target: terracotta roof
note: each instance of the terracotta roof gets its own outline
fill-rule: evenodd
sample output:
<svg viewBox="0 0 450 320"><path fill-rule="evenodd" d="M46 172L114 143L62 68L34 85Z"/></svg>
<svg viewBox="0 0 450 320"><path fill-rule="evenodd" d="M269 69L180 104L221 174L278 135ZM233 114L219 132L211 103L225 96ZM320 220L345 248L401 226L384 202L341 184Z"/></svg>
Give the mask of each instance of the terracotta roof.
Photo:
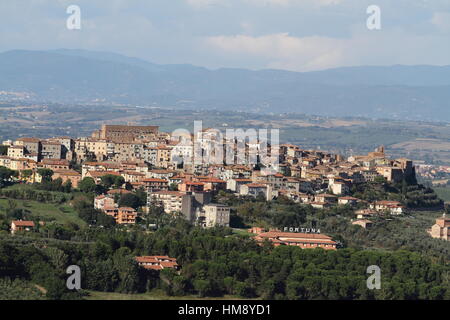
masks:
<svg viewBox="0 0 450 320"><path fill-rule="evenodd" d="M213 178L209 177L211 178L204 178L198 179L202 182L207 183L226 183L225 181L217 178Z"/></svg>
<svg viewBox="0 0 450 320"><path fill-rule="evenodd" d="M130 193L132 192L125 189L112 189L114 190L110 190L106 193L111 194L125 194Z"/></svg>
<svg viewBox="0 0 450 320"><path fill-rule="evenodd" d="M176 173L176 171L167 170L161 169L153 169L155 170L150 170L151 173L161 174Z"/></svg>
<svg viewBox="0 0 450 320"><path fill-rule="evenodd" d="M142 182L156 182L167 183L167 180L155 178L146 178L148 179L143 179Z"/></svg>
<svg viewBox="0 0 450 320"><path fill-rule="evenodd" d="M81 178L81 174L78 172L74 170L54 170L54 173L56 173L62 176L80 176Z"/></svg>
<svg viewBox="0 0 450 320"><path fill-rule="evenodd" d="M272 232L261 233L260 235L261 237L274 238L293 238L293 239L297 238L302 239L331 240L331 237L321 234L300 233L286 232L280 232L270 231Z"/></svg>
<svg viewBox="0 0 450 320"><path fill-rule="evenodd" d="M135 259L138 263L142 267L146 269L156 270L160 270L166 268L174 268L178 267L178 265L176 260L177 259L166 256L143 256L139 257L135 257Z"/></svg>
<svg viewBox="0 0 450 320"><path fill-rule="evenodd" d="M267 185L255 183L251 183L246 185L248 187L263 188L267 188Z"/></svg>
<svg viewBox="0 0 450 320"><path fill-rule="evenodd" d="M25 142L29 142L36 143L40 142L40 139L38 138L30 138L25 137L17 139L17 141Z"/></svg>
<svg viewBox="0 0 450 320"><path fill-rule="evenodd" d="M15 226L22 227L34 227L35 225L33 221L23 221L19 220L17 221L12 221L12 222Z"/></svg>
<svg viewBox="0 0 450 320"><path fill-rule="evenodd" d="M183 184L190 185L195 185L202 186L205 184L202 182L198 182L186 181L182 183L185 183Z"/></svg>
<svg viewBox="0 0 450 320"><path fill-rule="evenodd" d="M154 192L151 194L167 195L179 196L183 196L184 194L184 193L176 191L156 191L158 192Z"/></svg>
<svg viewBox="0 0 450 320"><path fill-rule="evenodd" d="M55 165L69 165L69 161L64 159L44 159L40 162L44 164Z"/></svg>
<svg viewBox="0 0 450 320"><path fill-rule="evenodd" d="M162 267L167 268L174 268L178 266L179 265L175 262L171 261L161 261L160 264Z"/></svg>
<svg viewBox="0 0 450 320"><path fill-rule="evenodd" d="M93 177L100 177L104 176L109 175L121 176L121 174L117 172L111 171L88 171L87 175L88 174L91 175Z"/></svg>
<svg viewBox="0 0 450 320"><path fill-rule="evenodd" d="M124 174L138 176L145 176L145 174L140 172L132 171L125 171Z"/></svg>

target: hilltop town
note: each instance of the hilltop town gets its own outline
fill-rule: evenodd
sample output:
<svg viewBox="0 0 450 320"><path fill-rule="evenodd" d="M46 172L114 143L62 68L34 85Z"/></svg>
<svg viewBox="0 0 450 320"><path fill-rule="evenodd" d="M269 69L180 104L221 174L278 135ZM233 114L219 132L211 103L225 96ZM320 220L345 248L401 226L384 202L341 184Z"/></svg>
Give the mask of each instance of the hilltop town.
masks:
<svg viewBox="0 0 450 320"><path fill-rule="evenodd" d="M168 295L194 293L204 296L232 294L244 297L273 297L271 293L256 293L264 287L262 278L255 284L243 277L227 278L222 274L215 281L201 278L202 272L192 274L192 268L212 268L217 262L204 263L201 254L211 255L218 250L228 252L227 246L234 247L225 258L232 261L240 254L276 255L276 248L309 249L318 248L346 256L350 250L362 246L396 249L402 246L406 237L410 247L435 257L446 257L446 241L437 242L433 239L449 240L450 221L445 214L440 218L436 214L444 209L443 203L431 189L417 183L415 165L406 158L390 159L383 145L365 155L343 156L319 150L307 150L296 145L280 143L249 131L231 138L214 129L201 129L192 134L185 130L177 130L172 133L161 132L158 126L103 125L88 137L58 137L47 139L24 137L3 142L0 149L0 237L6 241L19 237L24 243L44 240L43 251L49 238L63 241L67 246L76 245L80 258L90 254L82 250L84 245L96 247L93 262L97 269L107 260L123 251L123 267L136 268L130 292L145 292L144 285L151 289L164 288ZM103 291L119 290L119 283L128 283L124 277L115 285L102 285L86 260L82 264L89 274L88 288ZM400 238L385 239L412 224L408 217L413 218L421 237L404 232ZM251 264L234 267L250 274ZM418 209L431 210L436 213L416 213ZM224 280L233 282L226 288L221 284ZM48 282L58 276L43 276ZM185 281L181 290L175 281ZM121 266L109 265L117 273ZM282 289L279 297L285 297L288 293ZM89 239L97 239L94 245Z"/></svg>
<svg viewBox="0 0 450 320"><path fill-rule="evenodd" d="M262 169L260 163L250 164L251 150L260 150L265 142L257 140L245 142L245 156L238 164L210 163L202 157L200 161L192 161L196 153L195 146L199 146L201 155L214 153L218 134L212 129L203 130L194 135L175 135L159 131L158 126L137 126L103 125L100 130L93 132L91 137L78 138L62 137L48 139L26 138L3 142L6 155L0 156L0 165L18 172L17 179L27 183L39 183L50 173L52 180L60 179L62 184L68 184L75 189L89 182L101 185L107 177L112 180L111 187L94 199L94 207L113 217L117 224L135 224L138 214L135 208L118 206L116 196L141 190L147 194L147 203L142 206L142 212L148 212L153 206L160 206L166 214L180 213L187 220L194 224L206 227L230 226L230 207L212 201L220 191L231 193L239 197L263 198L266 202L282 196L296 203L309 205L320 210L336 206L348 206L356 208L354 223L365 228L372 225L371 218L383 213L398 215L405 213L407 207L400 201L377 199L370 201L351 196L351 190L366 183L377 182L415 184L415 167L410 159L389 159L382 146L364 156L351 156L345 159L340 155L311 150L304 150L299 146L288 144L268 145L269 155L276 152L277 160Z"/></svg>

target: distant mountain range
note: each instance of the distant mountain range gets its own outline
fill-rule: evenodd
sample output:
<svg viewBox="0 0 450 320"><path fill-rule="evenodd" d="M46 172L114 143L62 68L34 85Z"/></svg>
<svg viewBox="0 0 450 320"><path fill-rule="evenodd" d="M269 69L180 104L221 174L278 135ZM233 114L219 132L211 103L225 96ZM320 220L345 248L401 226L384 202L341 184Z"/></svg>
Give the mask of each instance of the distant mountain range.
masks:
<svg viewBox="0 0 450 320"><path fill-rule="evenodd" d="M212 109L274 113L294 112L332 116L355 116L398 119L450 121L450 66L425 66L349 67L302 73L277 70L252 71L243 69L225 69L211 70L190 65L161 65L112 53L62 49L50 51L29 51L17 50L0 53L0 91L32 92L36 100L66 103L90 103L97 100L113 103L162 106L184 109Z"/></svg>

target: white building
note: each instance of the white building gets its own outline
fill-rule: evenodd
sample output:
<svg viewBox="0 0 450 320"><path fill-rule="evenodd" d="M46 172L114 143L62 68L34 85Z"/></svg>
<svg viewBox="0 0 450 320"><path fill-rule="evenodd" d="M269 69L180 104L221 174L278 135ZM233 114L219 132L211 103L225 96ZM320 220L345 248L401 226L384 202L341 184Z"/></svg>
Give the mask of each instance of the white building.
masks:
<svg viewBox="0 0 450 320"><path fill-rule="evenodd" d="M205 227L212 227L216 226L229 227L230 221L230 209L228 206L219 204L208 204L203 206L203 207L199 214L198 221Z"/></svg>

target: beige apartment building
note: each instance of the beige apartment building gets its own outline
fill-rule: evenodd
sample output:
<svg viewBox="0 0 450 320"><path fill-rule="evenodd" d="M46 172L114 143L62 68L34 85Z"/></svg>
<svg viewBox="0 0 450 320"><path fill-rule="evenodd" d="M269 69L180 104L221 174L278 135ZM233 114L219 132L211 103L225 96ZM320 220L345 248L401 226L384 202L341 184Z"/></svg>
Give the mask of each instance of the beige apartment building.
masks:
<svg viewBox="0 0 450 320"><path fill-rule="evenodd" d="M171 156L172 148L170 147L162 146L158 146L157 149L157 161L156 166L160 168L168 168L170 167L172 162L171 160Z"/></svg>
<svg viewBox="0 0 450 320"><path fill-rule="evenodd" d="M212 227L217 226L228 227L230 223L230 207L224 205L218 204L209 204L203 206L203 213L201 216L203 223L203 227Z"/></svg>
<svg viewBox="0 0 450 320"><path fill-rule="evenodd" d="M25 147L23 146L11 146L8 148L8 152L7 154L9 158L14 159L19 159L24 158L25 151Z"/></svg>
<svg viewBox="0 0 450 320"><path fill-rule="evenodd" d="M85 160L89 155L94 155L97 161L101 161L106 160L108 156L114 154L114 144L101 139L84 138L75 140L75 152L78 160Z"/></svg>
<svg viewBox="0 0 450 320"><path fill-rule="evenodd" d="M158 192L149 193L148 198L148 206L154 204L163 206L165 212L167 213L182 212L182 200L185 193L174 191L156 191Z"/></svg>

